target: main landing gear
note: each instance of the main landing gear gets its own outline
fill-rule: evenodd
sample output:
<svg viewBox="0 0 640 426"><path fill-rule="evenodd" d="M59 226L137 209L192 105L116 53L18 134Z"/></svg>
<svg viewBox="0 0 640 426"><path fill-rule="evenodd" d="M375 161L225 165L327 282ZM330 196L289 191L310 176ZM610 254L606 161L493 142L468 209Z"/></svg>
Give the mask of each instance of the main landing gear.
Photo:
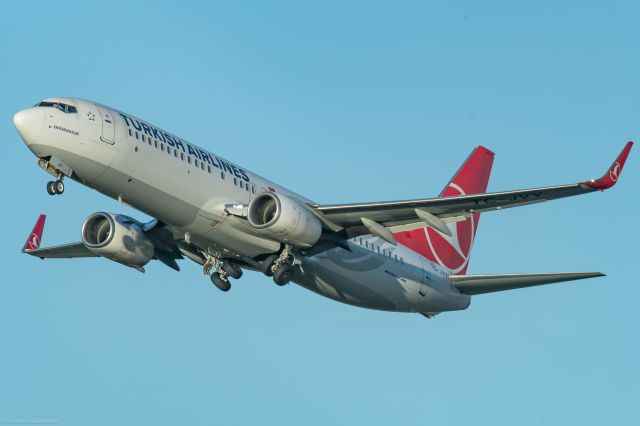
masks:
<svg viewBox="0 0 640 426"><path fill-rule="evenodd" d="M263 263L263 273L268 276L272 276L275 283L280 286L288 284L294 277L294 269L293 265L294 257L291 251L291 246L287 244L279 255L272 255L265 259Z"/></svg>
<svg viewBox="0 0 640 426"><path fill-rule="evenodd" d="M231 287L229 280L229 277L236 279L242 278L243 273L242 269L234 262L229 260L222 262L216 257L208 253L202 253L205 257L206 261L203 267L204 274L209 275L212 282L217 288L224 292L228 291ZM215 268L216 272L210 273Z"/></svg>
<svg viewBox="0 0 640 426"><path fill-rule="evenodd" d="M61 178L57 179L59 180L53 181L49 181L46 186L48 194L51 195L59 195L63 193L64 191L64 184Z"/></svg>
<svg viewBox="0 0 640 426"><path fill-rule="evenodd" d="M216 287L222 291L227 292L232 287L229 278L238 279L242 277L243 272L240 266L232 260L220 260L220 254L214 253L202 252L205 259L203 267L204 274L209 275L212 282ZM268 276L272 276L275 283L280 286L284 286L294 279L294 256L290 245L285 245L282 251L278 254L271 255L263 261L263 267L262 271Z"/></svg>

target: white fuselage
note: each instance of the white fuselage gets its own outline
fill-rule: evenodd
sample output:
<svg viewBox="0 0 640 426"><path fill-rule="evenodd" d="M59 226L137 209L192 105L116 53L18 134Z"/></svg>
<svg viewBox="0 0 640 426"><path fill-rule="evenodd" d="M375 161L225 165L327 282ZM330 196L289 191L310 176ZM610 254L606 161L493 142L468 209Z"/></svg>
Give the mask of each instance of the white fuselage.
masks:
<svg viewBox="0 0 640 426"><path fill-rule="evenodd" d="M244 220L228 213L224 206L232 204L247 205L256 194L271 191L289 196L307 204L309 200L216 155L132 116L98 104L73 98L53 99L75 106L78 112L66 113L55 108L33 107L33 125L24 141L38 158L50 157L64 166L59 168L83 184L121 201L165 223L173 232L176 240L188 239L200 247L234 256L250 258L278 251L280 243L264 238ZM449 272L402 245L393 245L371 235L349 239L350 252L342 248L335 248L310 257L298 256L295 282L315 292L339 301L363 307L383 310L428 313L464 309L469 305L470 297L455 290L447 279Z"/></svg>

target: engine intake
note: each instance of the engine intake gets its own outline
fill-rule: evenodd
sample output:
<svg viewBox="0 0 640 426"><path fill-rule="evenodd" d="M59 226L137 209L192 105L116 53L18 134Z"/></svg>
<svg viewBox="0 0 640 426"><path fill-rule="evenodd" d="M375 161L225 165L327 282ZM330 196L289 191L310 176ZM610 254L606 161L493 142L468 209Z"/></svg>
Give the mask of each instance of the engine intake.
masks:
<svg viewBox="0 0 640 426"><path fill-rule="evenodd" d="M89 250L98 255L129 266L139 268L145 265L152 259L154 252L154 245L143 232L137 221L124 215L116 215L111 213L97 212L88 217L82 227L82 240Z"/></svg>
<svg viewBox="0 0 640 426"><path fill-rule="evenodd" d="M304 248L313 246L320 238L322 231L322 225L319 219L305 206L296 200L289 197L269 192L258 194L251 202L248 208L248 220L250 225L266 237L281 242Z"/></svg>

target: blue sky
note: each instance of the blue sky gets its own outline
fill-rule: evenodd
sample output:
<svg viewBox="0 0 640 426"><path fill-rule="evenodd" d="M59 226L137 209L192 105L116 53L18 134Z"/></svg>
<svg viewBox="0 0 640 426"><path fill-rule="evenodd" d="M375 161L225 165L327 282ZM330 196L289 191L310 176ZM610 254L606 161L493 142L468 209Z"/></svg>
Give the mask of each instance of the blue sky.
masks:
<svg viewBox="0 0 640 426"><path fill-rule="evenodd" d="M469 309L428 320L419 316L369 311L335 303L293 285L279 288L263 276L250 272L225 295L213 287L197 265L183 261L181 274L155 263L143 274L103 259L43 262L18 253L39 212L49 214L43 244L78 241L83 220L92 212L102 210L126 213L143 220L149 218L73 182L62 197L49 197L44 190L48 175L41 171L12 126L13 113L46 97L62 95L91 99L134 114L322 203L407 199L436 195L474 146L482 144L497 152L490 191L573 182L602 175L626 141L638 138L640 85L636 2L536 2L526 5L509 2L183 2L14 2L5 4L0 19L3 95L0 104L0 137L3 143L5 207L0 212L4 230L0 251L3 273L0 288L0 419L51 419L67 425L156 424L520 424L631 424L640 391L636 256L639 171L637 152L632 152L619 185L611 191L524 208L482 215L469 273L498 273L599 270L609 275L601 279L474 297Z"/></svg>

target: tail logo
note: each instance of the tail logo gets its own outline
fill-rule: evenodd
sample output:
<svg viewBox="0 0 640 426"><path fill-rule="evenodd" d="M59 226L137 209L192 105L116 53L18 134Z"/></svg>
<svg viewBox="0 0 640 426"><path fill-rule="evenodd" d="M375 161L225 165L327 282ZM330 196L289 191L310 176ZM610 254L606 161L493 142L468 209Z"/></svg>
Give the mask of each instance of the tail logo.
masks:
<svg viewBox="0 0 640 426"><path fill-rule="evenodd" d="M426 236L430 251L439 265L449 270L454 274L461 272L465 269L469 261L470 253L475 234L477 214L473 214L466 220L447 225L453 233L451 237L443 234L429 227L425 229ZM456 184L452 182L444 195L448 196L466 195L462 188Z"/></svg>
<svg viewBox="0 0 640 426"><path fill-rule="evenodd" d="M40 242L39 236L35 233L33 233L30 238L27 244L26 250L36 250L39 248Z"/></svg>
<svg viewBox="0 0 640 426"><path fill-rule="evenodd" d="M616 162L612 168L611 169L609 173L611 180L615 182L618 179L621 167L620 163L616 161Z"/></svg>

